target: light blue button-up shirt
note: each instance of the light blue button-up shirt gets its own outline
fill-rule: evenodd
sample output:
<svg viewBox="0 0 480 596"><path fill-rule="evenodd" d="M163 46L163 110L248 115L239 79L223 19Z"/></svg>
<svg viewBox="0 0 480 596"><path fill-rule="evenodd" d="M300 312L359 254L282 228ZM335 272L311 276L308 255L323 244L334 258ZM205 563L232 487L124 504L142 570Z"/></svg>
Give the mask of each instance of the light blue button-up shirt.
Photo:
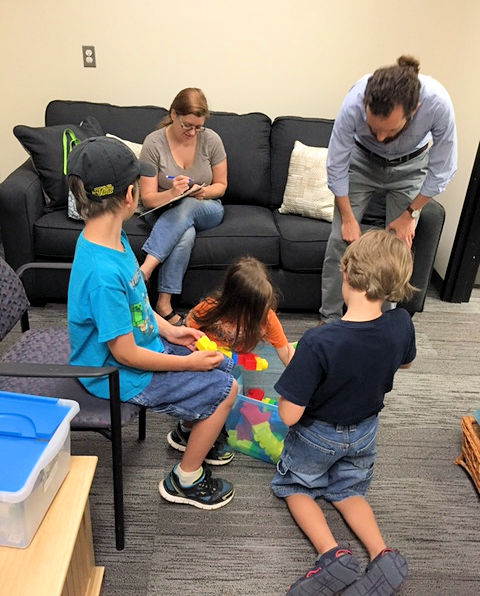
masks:
<svg viewBox="0 0 480 596"><path fill-rule="evenodd" d="M452 102L445 88L437 81L431 77L420 74L419 79L421 84L420 91L419 106L407 128L394 140L387 144L377 141L367 125L363 101L366 84L370 75L365 75L350 89L343 102L335 121L328 149L327 164L328 186L335 196L348 196L349 183L348 174L351 152L356 140L368 149L380 156L390 160L409 154L431 141L427 174L419 193L427 197L433 197L444 190L456 171L457 165L457 144L455 120Z"/></svg>

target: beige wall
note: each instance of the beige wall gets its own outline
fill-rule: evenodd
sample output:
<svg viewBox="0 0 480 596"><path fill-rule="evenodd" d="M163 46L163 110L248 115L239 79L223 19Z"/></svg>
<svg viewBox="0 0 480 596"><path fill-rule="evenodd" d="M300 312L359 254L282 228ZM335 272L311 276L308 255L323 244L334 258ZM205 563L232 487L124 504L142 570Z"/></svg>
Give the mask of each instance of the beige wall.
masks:
<svg viewBox="0 0 480 596"><path fill-rule="evenodd" d="M401 53L412 53L420 59L422 71L439 79L451 93L457 116L459 143L459 167L456 177L440 198L448 213L436 264L437 271L444 276L479 138L480 124L479 41L480 3L476 0L406 0L394 4L378 0L207 0L201 2L153 0L42 0L0 0L1 55L0 136L1 146L0 179L4 179L12 169L24 161L25 153L11 132L14 124L43 125L45 105L52 99L92 100L124 105L154 104L168 107L176 92L186 86L202 86L212 109L238 112L261 111L273 118L282 114L333 118L349 86L364 73L393 62ZM96 45L97 69L82 68L81 45Z"/></svg>

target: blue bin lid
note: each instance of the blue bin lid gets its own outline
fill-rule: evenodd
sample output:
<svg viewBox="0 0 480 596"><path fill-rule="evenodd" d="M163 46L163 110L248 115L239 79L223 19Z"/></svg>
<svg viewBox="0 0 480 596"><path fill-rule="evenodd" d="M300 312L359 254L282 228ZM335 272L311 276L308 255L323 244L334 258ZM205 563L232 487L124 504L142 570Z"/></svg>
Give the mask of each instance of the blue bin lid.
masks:
<svg viewBox="0 0 480 596"><path fill-rule="evenodd" d="M0 492L16 492L23 487L31 472L56 430L70 410L68 406L60 404L58 399L21 394L8 393L0 391Z"/></svg>

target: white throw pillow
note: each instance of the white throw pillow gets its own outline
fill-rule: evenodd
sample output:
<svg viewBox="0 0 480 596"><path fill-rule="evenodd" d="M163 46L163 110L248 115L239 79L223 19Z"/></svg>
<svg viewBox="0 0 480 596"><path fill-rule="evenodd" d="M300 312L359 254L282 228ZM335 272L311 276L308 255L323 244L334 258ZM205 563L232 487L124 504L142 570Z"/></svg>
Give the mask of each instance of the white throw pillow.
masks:
<svg viewBox="0 0 480 596"><path fill-rule="evenodd" d="M142 144L137 143L127 140L121 138L112 134L108 133L106 135L107 137L116 139L121 141L131 149L137 158L138 159L140 158L140 154L142 146Z"/></svg>
<svg viewBox="0 0 480 596"><path fill-rule="evenodd" d="M334 196L327 186L326 164L327 148L307 146L296 140L291 155L287 181L282 204L278 212L285 214L295 214L307 217L326 220L332 223L334 208Z"/></svg>
<svg viewBox="0 0 480 596"><path fill-rule="evenodd" d="M132 141L126 140L112 134L106 133L106 137L114 138L121 141L131 149L135 155L137 159L140 159L140 153L142 148L142 144L136 143ZM141 214L142 210L140 203L134 213Z"/></svg>

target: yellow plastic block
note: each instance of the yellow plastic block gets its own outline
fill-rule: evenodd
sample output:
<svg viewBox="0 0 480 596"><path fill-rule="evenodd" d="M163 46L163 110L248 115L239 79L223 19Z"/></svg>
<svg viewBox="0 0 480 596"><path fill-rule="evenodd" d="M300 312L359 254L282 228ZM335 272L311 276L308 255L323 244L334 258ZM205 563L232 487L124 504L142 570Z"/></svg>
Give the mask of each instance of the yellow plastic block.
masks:
<svg viewBox="0 0 480 596"><path fill-rule="evenodd" d="M283 446L283 442L278 439L272 432L268 422L264 422L259 424L252 426L252 433L255 440L265 452L273 460L277 460L280 456Z"/></svg>
<svg viewBox="0 0 480 596"><path fill-rule="evenodd" d="M213 341L209 339L206 335L204 335L195 342L195 347L199 350L217 351L217 344Z"/></svg>
<svg viewBox="0 0 480 596"><path fill-rule="evenodd" d="M265 359L260 357L256 357L256 371L262 371L267 369L268 367L268 361Z"/></svg>

